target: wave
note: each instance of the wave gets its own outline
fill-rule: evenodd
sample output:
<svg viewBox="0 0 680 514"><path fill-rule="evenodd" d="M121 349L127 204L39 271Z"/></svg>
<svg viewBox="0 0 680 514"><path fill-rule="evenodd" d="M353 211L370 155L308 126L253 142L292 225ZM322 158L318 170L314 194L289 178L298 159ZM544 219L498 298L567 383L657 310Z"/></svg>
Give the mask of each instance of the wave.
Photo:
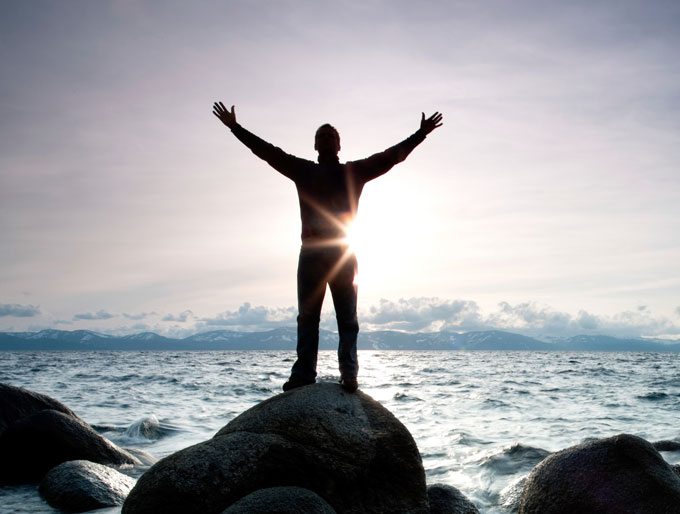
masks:
<svg viewBox="0 0 680 514"><path fill-rule="evenodd" d="M153 414L141 418L126 427L119 427L107 425L93 425L93 428L100 433L112 433L116 435L116 439L122 439L122 443L139 443L159 440L168 437L175 435L183 431L180 427L166 422L162 422Z"/></svg>
<svg viewBox="0 0 680 514"><path fill-rule="evenodd" d="M651 392L644 395L638 395L637 398L642 400L653 401L658 401L665 400L669 398L669 394L662 392Z"/></svg>
<svg viewBox="0 0 680 514"><path fill-rule="evenodd" d="M506 448L500 452L487 457L482 460L480 465L494 475L512 475L521 472L527 472L537 464L548 456L550 452L544 449L530 446L526 446L518 443Z"/></svg>

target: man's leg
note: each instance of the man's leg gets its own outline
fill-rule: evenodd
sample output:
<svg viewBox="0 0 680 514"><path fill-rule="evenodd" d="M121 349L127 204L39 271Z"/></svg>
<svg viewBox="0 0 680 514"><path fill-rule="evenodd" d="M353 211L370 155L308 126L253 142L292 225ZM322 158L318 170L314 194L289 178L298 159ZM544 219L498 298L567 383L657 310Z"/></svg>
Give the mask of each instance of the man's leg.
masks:
<svg viewBox="0 0 680 514"><path fill-rule="evenodd" d="M319 329L320 315L326 287L326 267L323 256L319 249L302 249L300 252L297 275L298 301L297 334L297 359L293 366L290 379L284 386L284 390L290 389L315 382L319 337Z"/></svg>
<svg viewBox="0 0 680 514"><path fill-rule="evenodd" d="M357 287L355 283L355 277L357 269L356 257L352 254L342 265L335 276L329 282L337 319L339 336L338 359L343 386L347 389L352 391L356 389L356 380L359 368L357 354L357 338L359 330L357 315Z"/></svg>

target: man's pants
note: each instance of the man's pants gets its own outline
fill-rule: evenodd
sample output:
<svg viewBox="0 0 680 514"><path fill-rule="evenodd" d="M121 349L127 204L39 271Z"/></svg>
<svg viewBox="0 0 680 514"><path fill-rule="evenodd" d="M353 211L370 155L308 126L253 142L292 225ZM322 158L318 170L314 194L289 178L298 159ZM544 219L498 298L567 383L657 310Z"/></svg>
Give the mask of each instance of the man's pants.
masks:
<svg viewBox="0 0 680 514"><path fill-rule="evenodd" d="M358 372L357 339L359 328L357 317L357 288L355 282L357 263L355 255L342 246L301 248L297 274L298 302L299 314L297 318L297 359L292 369L291 378L306 382L315 381L319 338L319 326L321 310L327 284L329 285L335 309L339 335L338 360L341 377L356 377Z"/></svg>

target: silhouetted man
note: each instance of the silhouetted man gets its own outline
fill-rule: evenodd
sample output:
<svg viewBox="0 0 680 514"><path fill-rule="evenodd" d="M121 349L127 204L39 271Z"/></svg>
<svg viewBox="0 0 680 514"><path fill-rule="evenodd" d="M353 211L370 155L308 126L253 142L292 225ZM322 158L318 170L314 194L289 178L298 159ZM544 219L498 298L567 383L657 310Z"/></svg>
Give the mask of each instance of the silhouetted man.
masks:
<svg viewBox="0 0 680 514"><path fill-rule="evenodd" d="M297 359L293 366L290 378L283 386L284 391L316 382L320 315L327 283L330 288L336 313L339 336L338 358L342 387L352 393L358 388L357 336L359 329L357 317L356 258L349 249L346 239L346 227L356 214L361 193L365 183L385 173L402 160L436 128L442 125L442 115L437 112L428 118L422 113L419 129L405 140L386 150L364 159L341 164L338 158L340 139L338 131L331 124L324 124L316 131L314 148L318 153L318 163L290 155L253 134L237 123L234 106L229 111L222 102L214 103L213 112L243 144L280 173L294 181L298 193L302 227L302 244L299 257L297 276L298 308L297 329Z"/></svg>

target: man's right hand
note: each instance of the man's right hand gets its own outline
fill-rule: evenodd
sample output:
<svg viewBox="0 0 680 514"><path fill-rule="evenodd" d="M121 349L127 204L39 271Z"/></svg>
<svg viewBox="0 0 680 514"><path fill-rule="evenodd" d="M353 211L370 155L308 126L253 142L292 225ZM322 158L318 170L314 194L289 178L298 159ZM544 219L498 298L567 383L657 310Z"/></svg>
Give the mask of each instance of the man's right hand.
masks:
<svg viewBox="0 0 680 514"><path fill-rule="evenodd" d="M225 125L230 129L234 128L237 124L234 104L231 108L231 111L227 110L227 109L222 102L215 102L213 106L213 114Z"/></svg>

